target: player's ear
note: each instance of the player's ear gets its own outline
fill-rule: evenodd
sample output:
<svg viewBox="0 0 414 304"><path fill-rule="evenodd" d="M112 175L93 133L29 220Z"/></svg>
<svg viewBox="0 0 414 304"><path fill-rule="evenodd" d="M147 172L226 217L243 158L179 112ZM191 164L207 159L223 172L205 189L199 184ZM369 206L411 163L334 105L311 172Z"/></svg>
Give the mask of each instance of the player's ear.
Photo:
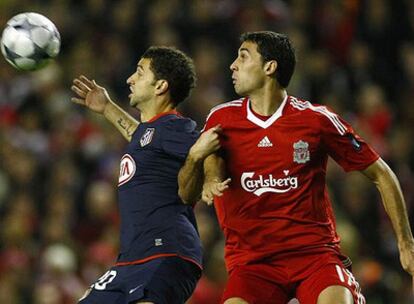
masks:
<svg viewBox="0 0 414 304"><path fill-rule="evenodd" d="M155 84L156 94L159 95L165 94L168 91L169 87L168 81L163 79L159 79L161 80L157 80Z"/></svg>
<svg viewBox="0 0 414 304"><path fill-rule="evenodd" d="M277 69L277 61L275 60L269 60L271 61L267 61L264 65L264 68L265 74L269 76L275 73Z"/></svg>

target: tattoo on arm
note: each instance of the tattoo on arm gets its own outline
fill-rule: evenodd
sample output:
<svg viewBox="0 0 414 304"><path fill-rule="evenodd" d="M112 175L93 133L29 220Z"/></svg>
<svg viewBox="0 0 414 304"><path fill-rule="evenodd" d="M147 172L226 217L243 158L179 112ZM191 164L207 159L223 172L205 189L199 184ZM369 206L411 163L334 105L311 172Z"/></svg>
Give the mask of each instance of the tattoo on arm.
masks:
<svg viewBox="0 0 414 304"><path fill-rule="evenodd" d="M128 120L121 117L122 118L119 118L117 122L120 128L125 131L125 133L128 137L132 137L132 135L136 128L136 126L135 126L129 121Z"/></svg>
<svg viewBox="0 0 414 304"><path fill-rule="evenodd" d="M115 103L111 102L107 104L107 105L104 111L104 116L110 123L116 127L116 128L122 135L126 140L130 142L132 140L132 136L134 132L139 124L139 122L132 117L129 113L124 110L119 106Z"/></svg>

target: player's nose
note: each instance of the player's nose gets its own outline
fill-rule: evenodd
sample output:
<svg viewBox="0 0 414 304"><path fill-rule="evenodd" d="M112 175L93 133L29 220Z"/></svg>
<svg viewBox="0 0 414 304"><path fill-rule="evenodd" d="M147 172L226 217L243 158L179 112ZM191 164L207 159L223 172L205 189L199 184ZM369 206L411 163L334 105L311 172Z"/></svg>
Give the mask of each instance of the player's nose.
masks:
<svg viewBox="0 0 414 304"><path fill-rule="evenodd" d="M132 75L127 79L126 83L129 85L132 85L133 82L132 79L133 76Z"/></svg>
<svg viewBox="0 0 414 304"><path fill-rule="evenodd" d="M236 60L234 61L233 62L230 66L230 70L235 71L237 68L236 64Z"/></svg>

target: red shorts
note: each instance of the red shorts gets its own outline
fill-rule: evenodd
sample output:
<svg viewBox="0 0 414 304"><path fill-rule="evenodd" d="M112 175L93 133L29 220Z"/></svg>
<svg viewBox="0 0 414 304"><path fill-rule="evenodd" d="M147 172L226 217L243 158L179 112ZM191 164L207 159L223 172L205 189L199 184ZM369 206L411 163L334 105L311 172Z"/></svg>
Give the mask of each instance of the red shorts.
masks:
<svg viewBox="0 0 414 304"><path fill-rule="evenodd" d="M355 279L350 270L344 267L339 255L334 252L319 253L311 252L294 256L290 255L286 255L274 261L252 264L236 266L231 272L223 295L222 302L230 298L236 297L241 298L251 304L287 304L291 298L297 298L301 304L316 304L319 295L325 288L335 285L340 285L345 287L350 290L353 296L355 304L365 304L365 300L360 292L360 288L358 283Z"/></svg>

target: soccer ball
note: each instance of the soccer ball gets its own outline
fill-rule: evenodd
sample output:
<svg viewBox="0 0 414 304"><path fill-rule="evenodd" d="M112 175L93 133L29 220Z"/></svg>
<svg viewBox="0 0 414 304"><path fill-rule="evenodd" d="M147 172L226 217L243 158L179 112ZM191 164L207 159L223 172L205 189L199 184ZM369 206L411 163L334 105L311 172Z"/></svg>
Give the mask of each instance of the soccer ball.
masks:
<svg viewBox="0 0 414 304"><path fill-rule="evenodd" d="M58 55L60 48L60 35L55 25L46 17L37 13L30 12L18 14L8 21L1 38L1 51L5 58L11 65L19 70L29 71L39 69L45 66L50 60Z"/></svg>

